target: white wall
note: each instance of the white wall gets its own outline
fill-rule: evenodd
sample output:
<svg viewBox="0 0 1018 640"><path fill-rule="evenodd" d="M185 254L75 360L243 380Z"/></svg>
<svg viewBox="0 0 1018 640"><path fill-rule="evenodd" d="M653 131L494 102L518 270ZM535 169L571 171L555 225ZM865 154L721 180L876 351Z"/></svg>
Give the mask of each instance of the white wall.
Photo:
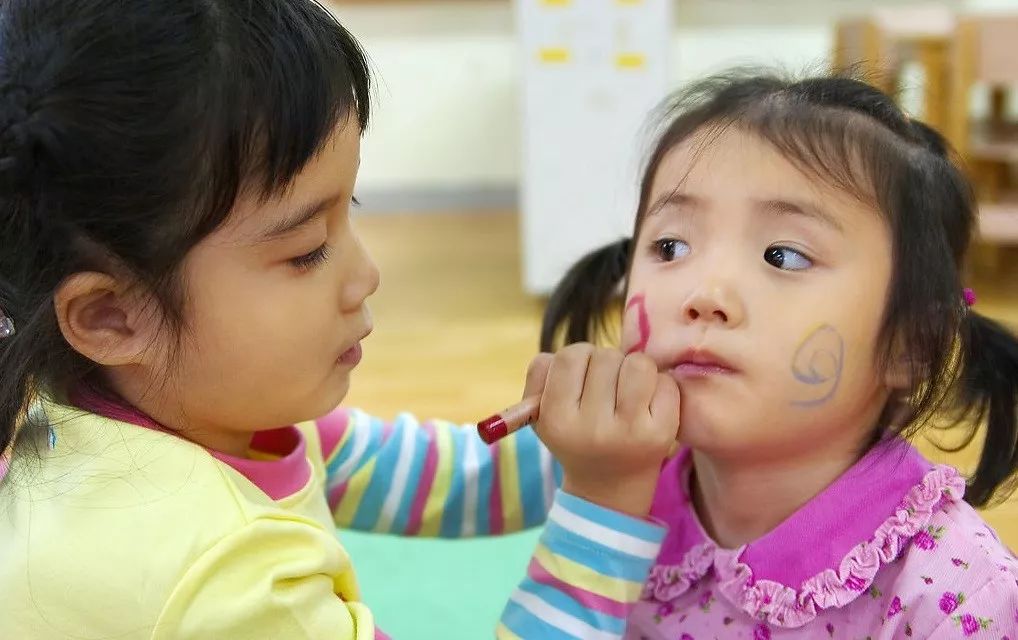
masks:
<svg viewBox="0 0 1018 640"><path fill-rule="evenodd" d="M513 188L518 178L520 109L519 98L520 74L510 0L418 0L370 5L334 5L340 20L361 40L373 63L379 77L375 118L364 142L360 187L363 193L424 192ZM830 49L832 22L840 15L876 6L924 4L914 0L676 0L676 32L670 73L676 84L736 64L774 64L793 71L821 67ZM1018 0L949 0L943 3L958 9L985 10L1018 9Z"/></svg>

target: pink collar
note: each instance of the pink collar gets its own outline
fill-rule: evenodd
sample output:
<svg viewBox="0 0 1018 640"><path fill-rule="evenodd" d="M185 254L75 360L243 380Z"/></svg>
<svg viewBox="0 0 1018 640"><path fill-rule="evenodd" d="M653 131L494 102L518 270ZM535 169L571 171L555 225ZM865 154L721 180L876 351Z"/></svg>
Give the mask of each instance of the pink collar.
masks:
<svg viewBox="0 0 1018 640"><path fill-rule="evenodd" d="M214 450L206 449L210 455L231 467L246 478L273 500L280 500L296 493L306 486L311 476L311 468L307 458L305 441L302 432L293 426L289 426L270 430L254 432L250 448L251 452L274 456L270 461L238 457ZM74 405L86 411L114 420L178 436L135 408L102 396L92 391L83 391L74 395L72 399Z"/></svg>
<svg viewBox="0 0 1018 640"><path fill-rule="evenodd" d="M712 569L716 575L722 592L736 605L752 615L765 617L777 626L798 627L814 618L819 609L844 606L868 588L880 567L895 560L944 502L961 500L966 484L952 467L931 465L907 442L897 439L878 444L840 477L768 534L734 551L721 548L705 533L687 493L692 458L687 449L670 461L662 471L651 515L667 523L669 530L644 595L663 602L672 601Z"/></svg>

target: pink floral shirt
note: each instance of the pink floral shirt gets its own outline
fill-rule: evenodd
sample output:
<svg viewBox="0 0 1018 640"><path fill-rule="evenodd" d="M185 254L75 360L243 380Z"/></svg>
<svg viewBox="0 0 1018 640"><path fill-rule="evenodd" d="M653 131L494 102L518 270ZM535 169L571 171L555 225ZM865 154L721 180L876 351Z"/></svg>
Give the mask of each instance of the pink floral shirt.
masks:
<svg viewBox="0 0 1018 640"><path fill-rule="evenodd" d="M974 509L962 500L965 482L954 468L930 464L908 443L897 440L877 446L832 484L768 534L734 551L720 547L705 533L687 495L691 456L685 451L664 467L651 515L667 523L670 529L639 603L630 615L626 638L630 640L799 639L871 640L913 638L1018 640L1018 562Z"/></svg>

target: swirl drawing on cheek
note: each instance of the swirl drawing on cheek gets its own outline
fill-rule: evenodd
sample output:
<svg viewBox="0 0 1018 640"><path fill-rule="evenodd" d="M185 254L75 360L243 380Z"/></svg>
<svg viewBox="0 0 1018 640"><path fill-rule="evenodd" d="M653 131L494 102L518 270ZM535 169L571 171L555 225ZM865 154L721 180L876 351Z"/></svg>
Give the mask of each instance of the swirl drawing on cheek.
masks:
<svg viewBox="0 0 1018 640"><path fill-rule="evenodd" d="M650 336L651 330L645 302L645 295L641 293L634 296L629 300L626 306L626 311L627 315L631 308L635 307L637 314L637 326L639 333L639 338L637 342L626 351L627 355L636 352L642 352L646 349Z"/></svg>
<svg viewBox="0 0 1018 640"><path fill-rule="evenodd" d="M800 344L793 357L791 372L796 381L808 387L809 393L799 400L793 401L793 405L805 407L817 406L828 401L835 395L842 377L844 362L844 340L834 327L825 324L809 333Z"/></svg>

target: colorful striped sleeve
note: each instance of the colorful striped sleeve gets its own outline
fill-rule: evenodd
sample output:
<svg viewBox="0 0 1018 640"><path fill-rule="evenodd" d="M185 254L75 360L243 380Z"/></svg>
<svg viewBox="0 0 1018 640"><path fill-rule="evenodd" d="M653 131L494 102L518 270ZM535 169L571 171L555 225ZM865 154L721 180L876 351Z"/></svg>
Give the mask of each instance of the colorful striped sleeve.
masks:
<svg viewBox="0 0 1018 640"><path fill-rule="evenodd" d="M438 420L420 423L412 415L402 414L390 424L358 410L339 410L316 421L326 465L328 500L338 526L354 529L413 536L463 537L507 533L539 525L544 521L561 479L561 469L531 429L524 429L492 446L482 443L474 425L460 425Z"/></svg>
<svg viewBox="0 0 1018 640"><path fill-rule="evenodd" d="M503 613L496 635L499 640L526 639L556 640L560 639L615 640L623 637L629 611L640 595L642 587L657 556L665 533L665 527L608 510L574 496L558 491L545 530L532 559L525 579L511 597Z"/></svg>

